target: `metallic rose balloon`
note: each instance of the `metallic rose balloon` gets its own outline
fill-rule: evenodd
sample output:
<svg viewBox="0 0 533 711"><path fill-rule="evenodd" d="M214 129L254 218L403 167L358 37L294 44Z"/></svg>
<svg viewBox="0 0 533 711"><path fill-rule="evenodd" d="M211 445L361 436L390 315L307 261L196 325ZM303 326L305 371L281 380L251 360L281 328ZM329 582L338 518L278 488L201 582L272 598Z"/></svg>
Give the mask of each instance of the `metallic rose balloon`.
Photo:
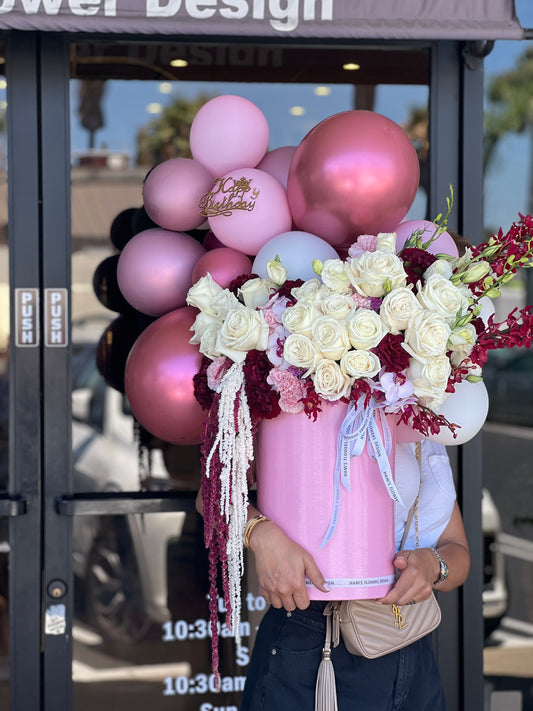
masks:
<svg viewBox="0 0 533 711"><path fill-rule="evenodd" d="M118 284L122 293L128 302L137 310L152 316L159 316L185 305L187 292L192 284L192 272L195 264L205 252L205 248L187 234L154 228L137 234L127 243L119 257L117 271Z"/></svg>
<svg viewBox="0 0 533 711"><path fill-rule="evenodd" d="M192 282L194 283L209 272L213 280L223 288L227 288L235 278L244 274L250 274L252 269L252 263L251 259L239 251L230 248L222 247L210 250L200 258L193 269Z"/></svg>
<svg viewBox="0 0 533 711"><path fill-rule="evenodd" d="M125 376L125 390L133 413L139 422L153 435L173 444L200 444L202 424L206 415L194 397L193 378L200 368L201 355L197 347L189 343L191 336L190 328L197 314L196 308L184 307L163 315L141 333L130 352L126 365Z"/></svg>
<svg viewBox="0 0 533 711"><path fill-rule="evenodd" d="M310 131L298 147L289 170L287 193L294 221L298 228L320 236L335 247L344 247L352 243L358 235L392 230L406 215L415 197L419 181L419 165L416 152L406 134L396 123L381 115L370 111L355 110L340 113L327 118Z"/></svg>
<svg viewBox="0 0 533 711"><path fill-rule="evenodd" d="M177 231L187 231L198 227L206 220L199 212L198 203L202 195L209 191L213 182L213 178L207 169L196 161L184 158L175 158L163 162L154 167L147 176L143 188L143 198L145 210L148 215L156 224L165 229Z"/></svg>

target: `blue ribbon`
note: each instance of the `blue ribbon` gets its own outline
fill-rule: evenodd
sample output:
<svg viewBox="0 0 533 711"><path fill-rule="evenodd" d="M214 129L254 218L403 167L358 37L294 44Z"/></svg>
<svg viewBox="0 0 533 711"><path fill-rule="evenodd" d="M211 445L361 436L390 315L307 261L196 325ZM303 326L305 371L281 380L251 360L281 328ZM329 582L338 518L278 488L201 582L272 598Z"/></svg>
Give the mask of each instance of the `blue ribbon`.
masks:
<svg viewBox="0 0 533 711"><path fill-rule="evenodd" d="M377 407L373 397L368 407L364 407L364 396L362 396L356 405L353 401L349 404L347 413L342 423L337 437L336 452L336 460L334 472L334 497L332 511L328 528L320 547L324 547L332 538L337 526L340 509L341 495L341 485L350 492L350 462L352 457L361 455L366 445L370 458L377 463L386 487L390 496L396 504L404 505L393 479L392 471L388 456L392 449L392 438L385 414L382 409ZM385 442L383 442L376 420L376 410L379 415Z"/></svg>

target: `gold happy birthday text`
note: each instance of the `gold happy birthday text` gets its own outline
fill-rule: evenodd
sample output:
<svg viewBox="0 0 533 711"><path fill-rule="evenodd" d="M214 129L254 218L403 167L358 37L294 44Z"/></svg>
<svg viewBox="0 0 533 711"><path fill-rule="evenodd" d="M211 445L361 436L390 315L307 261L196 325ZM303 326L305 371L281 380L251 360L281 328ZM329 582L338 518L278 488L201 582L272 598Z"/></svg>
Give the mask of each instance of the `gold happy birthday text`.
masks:
<svg viewBox="0 0 533 711"><path fill-rule="evenodd" d="M201 215L207 217L217 216L221 215L226 216L230 216L234 210L253 211L260 192L258 188L251 188L250 183L253 181L244 177L237 179L230 177L216 179L210 192L206 193L200 198L199 205Z"/></svg>

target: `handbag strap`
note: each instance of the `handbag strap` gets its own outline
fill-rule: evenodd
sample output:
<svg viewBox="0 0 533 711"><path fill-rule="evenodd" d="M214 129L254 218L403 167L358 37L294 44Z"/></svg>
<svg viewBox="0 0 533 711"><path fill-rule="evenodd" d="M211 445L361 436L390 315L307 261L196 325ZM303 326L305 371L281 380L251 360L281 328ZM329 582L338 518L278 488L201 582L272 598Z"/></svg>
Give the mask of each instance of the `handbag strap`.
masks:
<svg viewBox="0 0 533 711"><path fill-rule="evenodd" d="M419 480L419 487L417 495L414 502L409 511L408 515L399 550L403 550L415 513L418 521L418 507L421 483L421 442L417 441L415 447L415 453L420 473ZM419 542L417 533L416 542L417 549ZM416 526L417 530L418 526Z"/></svg>

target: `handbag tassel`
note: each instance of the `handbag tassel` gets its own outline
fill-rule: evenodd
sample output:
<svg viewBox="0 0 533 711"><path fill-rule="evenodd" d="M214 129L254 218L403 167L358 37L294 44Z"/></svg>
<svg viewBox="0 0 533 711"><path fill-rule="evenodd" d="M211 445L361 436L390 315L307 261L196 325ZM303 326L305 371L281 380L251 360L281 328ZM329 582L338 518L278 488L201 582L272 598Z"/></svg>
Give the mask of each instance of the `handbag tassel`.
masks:
<svg viewBox="0 0 533 711"><path fill-rule="evenodd" d="M331 614L326 617L326 638L318 671L315 692L315 711L338 711L337 695L336 688L335 674L331 656Z"/></svg>

